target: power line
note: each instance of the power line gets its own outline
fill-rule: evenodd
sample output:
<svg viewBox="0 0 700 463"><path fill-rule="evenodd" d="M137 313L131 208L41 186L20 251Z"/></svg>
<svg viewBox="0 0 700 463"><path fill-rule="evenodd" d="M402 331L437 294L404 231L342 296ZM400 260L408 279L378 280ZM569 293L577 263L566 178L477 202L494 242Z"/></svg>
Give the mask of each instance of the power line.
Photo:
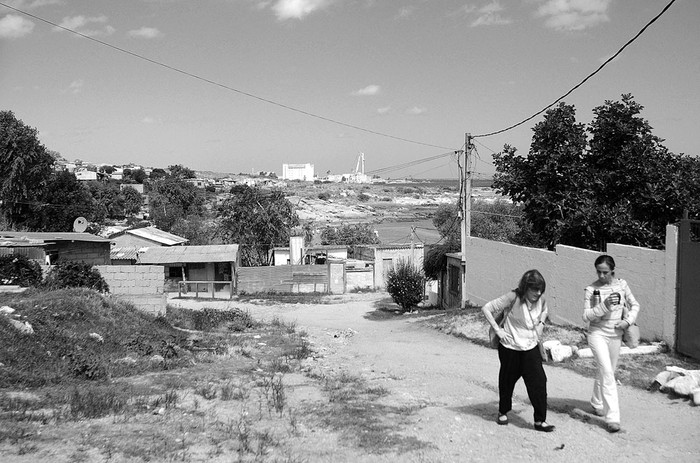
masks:
<svg viewBox="0 0 700 463"><path fill-rule="evenodd" d="M488 137L508 131L525 123L533 119L553 106L568 96L580 87L587 81L601 70L614 59L621 54L624 49L635 41L643 32L663 15L673 4L677 0L671 0L663 9L662 11L653 18L631 39L626 43L612 56L600 65L597 69L587 76L580 82L563 95L550 104L534 114L519 122L500 130L483 134L475 135L471 138Z"/></svg>
<svg viewBox="0 0 700 463"><path fill-rule="evenodd" d="M415 160L400 164L385 167L373 170L366 172L367 175L372 175L389 172L397 170L401 170L410 167L442 158L453 155L458 152L453 150L448 152L426 158Z"/></svg>
<svg viewBox="0 0 700 463"><path fill-rule="evenodd" d="M265 98L209 79L190 72L147 57L71 29L60 25L48 20L4 3L0 2L0 5L32 18L68 32L136 58L201 81L239 94L254 99L311 117L335 124L367 133L409 143L442 149L449 149L451 148L438 145L417 141L380 132L365 128L313 113Z"/></svg>

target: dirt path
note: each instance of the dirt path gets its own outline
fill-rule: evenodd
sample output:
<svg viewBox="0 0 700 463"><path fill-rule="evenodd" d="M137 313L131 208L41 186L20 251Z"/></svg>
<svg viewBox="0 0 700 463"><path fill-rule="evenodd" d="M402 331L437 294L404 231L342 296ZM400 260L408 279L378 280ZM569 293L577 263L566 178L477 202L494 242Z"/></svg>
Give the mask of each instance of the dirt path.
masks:
<svg viewBox="0 0 700 463"><path fill-rule="evenodd" d="M535 432L532 427L532 413L522 381L517 386L510 426L496 425L498 359L495 351L452 336L446 336L424 325L425 317L393 315L386 311L393 306L385 293L345 295L340 303L312 305L260 305L245 303L216 303L247 309L256 318L269 320L278 317L288 322L295 321L300 329L306 330L323 356L320 360L326 367L344 370L362 376L373 384L382 385L391 393L380 401L415 408L405 423L397 424L397 432L430 444L428 449L391 456L369 457L366 461L611 461L698 461L700 450L698 427L700 420L700 407L693 407L686 401L627 387L620 387L623 431L614 435L607 433L600 419L576 409L587 410L592 380L565 369L547 365L550 413L547 420L558 428L550 434Z"/></svg>

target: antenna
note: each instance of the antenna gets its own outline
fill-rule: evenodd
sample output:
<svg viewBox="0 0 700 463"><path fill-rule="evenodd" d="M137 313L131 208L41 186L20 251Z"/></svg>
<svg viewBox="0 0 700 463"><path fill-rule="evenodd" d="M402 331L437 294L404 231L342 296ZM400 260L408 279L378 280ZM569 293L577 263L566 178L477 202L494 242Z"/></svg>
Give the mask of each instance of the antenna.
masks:
<svg viewBox="0 0 700 463"><path fill-rule="evenodd" d="M77 217L73 223L73 231L79 233L85 232L88 224L86 219L83 217Z"/></svg>

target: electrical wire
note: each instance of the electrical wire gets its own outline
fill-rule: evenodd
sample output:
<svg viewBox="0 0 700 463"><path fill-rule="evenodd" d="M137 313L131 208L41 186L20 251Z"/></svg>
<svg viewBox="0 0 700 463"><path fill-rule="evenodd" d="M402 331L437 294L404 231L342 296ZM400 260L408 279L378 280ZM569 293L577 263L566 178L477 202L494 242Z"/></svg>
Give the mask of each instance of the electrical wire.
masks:
<svg viewBox="0 0 700 463"><path fill-rule="evenodd" d="M437 155L426 158L415 160L400 164L385 167L372 170L366 172L367 175L375 175L381 173L385 173L403 169L424 163L443 158L449 156L455 155L458 151L451 150L451 151Z"/></svg>
<svg viewBox="0 0 700 463"><path fill-rule="evenodd" d="M223 84L201 76L147 57L79 32L38 16L14 7L0 1L0 5L24 15L76 35L133 57L201 81L239 94L269 104L301 114L338 125L367 133L409 143L442 149L449 149L451 148L442 146L418 141L392 135L351 124L313 113L266 98Z"/></svg>
<svg viewBox="0 0 700 463"><path fill-rule="evenodd" d="M626 43L612 56L604 62L594 71L587 76L580 82L563 95L550 104L534 114L519 122L500 130L483 134L475 135L472 138L479 138L488 137L508 131L521 125L533 119L547 110L571 94L601 70L609 63L622 53L622 51L635 41L650 26L660 18L673 4L677 0L672 0L663 8L664 9L653 18L631 39Z"/></svg>

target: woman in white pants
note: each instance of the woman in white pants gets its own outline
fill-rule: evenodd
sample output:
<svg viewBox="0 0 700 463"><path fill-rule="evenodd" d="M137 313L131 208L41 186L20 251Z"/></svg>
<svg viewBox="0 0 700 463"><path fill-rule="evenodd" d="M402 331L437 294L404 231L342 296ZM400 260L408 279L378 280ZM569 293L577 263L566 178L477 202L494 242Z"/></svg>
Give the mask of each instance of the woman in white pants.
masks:
<svg viewBox="0 0 700 463"><path fill-rule="evenodd" d="M616 432L620 430L620 412L615 371L617 366L623 332L627 327L635 322L640 308L638 303L625 280L615 278L615 261L610 255L601 255L594 261L598 279L585 288L583 320L589 324L587 339L593 354L598 371L596 377L590 402L595 413L605 419L608 432ZM623 308L627 305L627 317L623 319ZM594 293L597 289L599 296L594 300Z"/></svg>

